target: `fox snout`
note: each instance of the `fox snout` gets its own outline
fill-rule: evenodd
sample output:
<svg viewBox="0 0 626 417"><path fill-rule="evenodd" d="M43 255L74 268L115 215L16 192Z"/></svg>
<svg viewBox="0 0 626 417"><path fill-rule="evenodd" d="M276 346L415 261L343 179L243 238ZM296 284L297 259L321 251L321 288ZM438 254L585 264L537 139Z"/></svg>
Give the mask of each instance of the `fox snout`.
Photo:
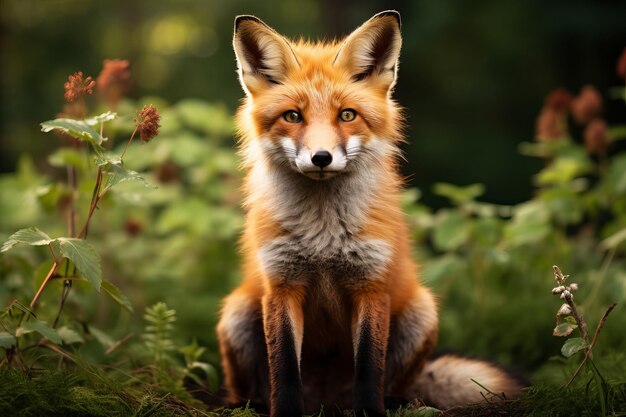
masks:
<svg viewBox="0 0 626 417"><path fill-rule="evenodd" d="M318 150L311 158L312 163L316 166L320 167L322 169L332 163L333 158L331 153L325 150Z"/></svg>
<svg viewBox="0 0 626 417"><path fill-rule="evenodd" d="M295 166L299 172L313 179L320 180L325 180L334 177L346 168L347 162L347 158L345 148L341 146L337 146L329 149L319 149L313 150L303 146L299 150L296 154L295 162Z"/></svg>

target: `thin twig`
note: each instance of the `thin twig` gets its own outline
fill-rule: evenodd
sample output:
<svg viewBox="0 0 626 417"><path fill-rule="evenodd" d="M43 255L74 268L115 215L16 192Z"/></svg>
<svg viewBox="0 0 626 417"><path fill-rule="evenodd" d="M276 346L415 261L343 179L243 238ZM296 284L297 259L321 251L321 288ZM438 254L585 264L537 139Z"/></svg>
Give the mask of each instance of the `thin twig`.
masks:
<svg viewBox="0 0 626 417"><path fill-rule="evenodd" d="M589 346L588 350L585 351L585 355L583 360L569 381L565 386L565 389L569 387L579 373L586 362L591 356L591 350L594 346L597 340L599 334L604 325L605 322L608 316L615 307L617 303L614 303L606 310L597 326L595 331L594 336Z"/></svg>
<svg viewBox="0 0 626 417"><path fill-rule="evenodd" d="M48 282L56 272L57 269L59 265L59 263L55 261L52 266L48 273L31 302L29 306L31 310L34 310L34 308L43 291Z"/></svg>
<svg viewBox="0 0 626 417"><path fill-rule="evenodd" d="M72 192L69 204L68 223L68 233L70 237L74 234L75 224L75 218L76 214L75 201L76 185L77 181L75 168L72 166L68 166L67 169L68 184Z"/></svg>
<svg viewBox="0 0 626 417"><path fill-rule="evenodd" d="M70 354L55 344L44 341L44 342L40 344L40 345L52 350L75 363L77 363L76 359Z"/></svg>
<svg viewBox="0 0 626 417"><path fill-rule="evenodd" d="M92 196L92 198L88 215L83 226L76 236L76 238L81 238L82 235L86 236L88 229L88 225L100 199L104 196L104 193L100 194L100 189L102 182L103 175L102 168L103 167L99 167L96 182Z"/></svg>
<svg viewBox="0 0 626 417"><path fill-rule="evenodd" d="M54 261L54 263L60 263L57 260L57 259L51 244L49 242L48 247L49 249Z"/></svg>
<svg viewBox="0 0 626 417"><path fill-rule="evenodd" d="M69 293L72 287L72 283L71 280L65 280L62 293L61 295L61 299L60 306L52 326L54 328L56 328L58 324L61 315L64 308L65 303L69 295Z"/></svg>
<svg viewBox="0 0 626 417"><path fill-rule="evenodd" d="M127 150L129 145L133 139L138 129L138 126L136 126L128 142L127 142L125 147L120 157L120 160L121 162Z"/></svg>
<svg viewBox="0 0 626 417"><path fill-rule="evenodd" d="M110 354L118 348L124 344L134 336L134 333L133 333L128 334L128 335L112 344L105 352L106 355Z"/></svg>

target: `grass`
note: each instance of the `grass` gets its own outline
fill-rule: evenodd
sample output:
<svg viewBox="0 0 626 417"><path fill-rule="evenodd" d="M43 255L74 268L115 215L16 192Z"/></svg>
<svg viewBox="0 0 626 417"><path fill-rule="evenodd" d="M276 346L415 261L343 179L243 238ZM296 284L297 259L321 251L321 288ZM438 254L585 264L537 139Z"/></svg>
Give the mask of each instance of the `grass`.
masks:
<svg viewBox="0 0 626 417"><path fill-rule="evenodd" d="M10 368L0 369L0 415L22 416L26 417L35 416L148 416L167 417L171 416L260 417L253 409L246 407L236 409L212 408L192 405L179 401L173 396L156 392L149 384L132 385L116 376L99 372L95 374L82 367L70 370L32 370L28 372ZM443 412L427 407L415 408L411 407L388 411L389 417L422 417L439 416L444 417L471 416L602 416L597 391L588 374L582 373L570 389L563 389L562 381L576 366L575 361L553 361L535 373L537 379L544 381L535 383L521 399L479 404L455 408ZM599 366L605 371L607 416L626 416L626 354L617 353L598 358ZM319 416L331 415L320 411ZM343 415L351 416L349 411Z"/></svg>

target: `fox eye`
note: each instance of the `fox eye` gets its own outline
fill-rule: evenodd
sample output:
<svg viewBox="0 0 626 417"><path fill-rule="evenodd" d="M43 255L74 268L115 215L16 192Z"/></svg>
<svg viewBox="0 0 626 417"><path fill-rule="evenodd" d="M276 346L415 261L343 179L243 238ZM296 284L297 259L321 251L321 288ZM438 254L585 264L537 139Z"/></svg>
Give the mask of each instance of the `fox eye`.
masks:
<svg viewBox="0 0 626 417"><path fill-rule="evenodd" d="M302 121L302 115L298 112L294 110L287 110L283 115L284 120L290 123L298 123Z"/></svg>
<svg viewBox="0 0 626 417"><path fill-rule="evenodd" d="M341 122L349 122L353 121L356 117L356 111L352 109L345 109L340 112L339 118Z"/></svg>

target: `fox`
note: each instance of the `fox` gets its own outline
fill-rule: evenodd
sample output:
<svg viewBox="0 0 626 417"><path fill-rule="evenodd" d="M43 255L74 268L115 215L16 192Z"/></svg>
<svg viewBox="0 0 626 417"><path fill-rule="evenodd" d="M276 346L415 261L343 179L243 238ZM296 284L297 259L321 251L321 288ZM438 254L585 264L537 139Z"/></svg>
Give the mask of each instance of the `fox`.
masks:
<svg viewBox="0 0 626 417"><path fill-rule="evenodd" d="M438 305L433 293L419 282L418 267L411 254L411 243L400 201L403 183L399 168L405 121L401 108L391 97L396 83L402 38L400 14L392 10L378 13L342 40L326 41L289 40L256 17L248 15L235 17L233 42L239 79L245 95L235 117L244 174L243 186L245 219L240 245L243 282L223 300L217 330L228 404L249 402L269 411L272 417L297 416L328 410L354 409L358 416L385 416L385 399L416 400L443 409L484 400L484 387L509 399L519 397L525 384L505 370L485 361L448 355L431 358L438 336Z"/></svg>

